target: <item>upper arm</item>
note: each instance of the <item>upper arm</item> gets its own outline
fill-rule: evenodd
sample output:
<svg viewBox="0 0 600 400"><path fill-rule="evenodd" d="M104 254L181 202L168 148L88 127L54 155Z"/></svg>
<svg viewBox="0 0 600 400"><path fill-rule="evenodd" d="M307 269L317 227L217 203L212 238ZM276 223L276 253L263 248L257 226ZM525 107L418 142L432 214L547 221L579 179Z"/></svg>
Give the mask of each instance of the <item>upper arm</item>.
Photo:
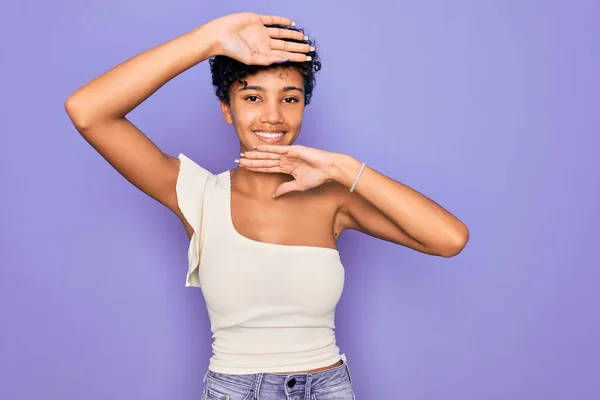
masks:
<svg viewBox="0 0 600 400"><path fill-rule="evenodd" d="M126 179L138 189L167 207L181 217L181 213L177 205L176 184L180 163L179 159L165 154L146 136L126 118L106 120L89 126L75 123L77 129L88 143L114 168Z"/></svg>
<svg viewBox="0 0 600 400"><path fill-rule="evenodd" d="M355 230L369 235L373 237L397 244L428 254L435 254L427 249L424 245L412 238L389 218L357 192L350 193L345 187L340 187L340 206L339 210L340 216L340 227L341 231L348 229Z"/></svg>

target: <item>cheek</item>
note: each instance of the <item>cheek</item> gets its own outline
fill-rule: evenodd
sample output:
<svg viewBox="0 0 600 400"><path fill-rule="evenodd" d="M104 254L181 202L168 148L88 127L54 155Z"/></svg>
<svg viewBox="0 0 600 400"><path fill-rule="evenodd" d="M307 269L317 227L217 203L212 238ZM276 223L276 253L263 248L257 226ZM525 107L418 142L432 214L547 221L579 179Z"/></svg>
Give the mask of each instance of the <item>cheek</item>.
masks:
<svg viewBox="0 0 600 400"><path fill-rule="evenodd" d="M286 110L285 115L286 122L291 126L297 126L301 125L303 118L303 111L304 110L299 107L295 109L290 109Z"/></svg>
<svg viewBox="0 0 600 400"><path fill-rule="evenodd" d="M258 113L255 107L251 107L237 106L234 110L233 108L231 115L234 123L242 126L253 122L257 117Z"/></svg>

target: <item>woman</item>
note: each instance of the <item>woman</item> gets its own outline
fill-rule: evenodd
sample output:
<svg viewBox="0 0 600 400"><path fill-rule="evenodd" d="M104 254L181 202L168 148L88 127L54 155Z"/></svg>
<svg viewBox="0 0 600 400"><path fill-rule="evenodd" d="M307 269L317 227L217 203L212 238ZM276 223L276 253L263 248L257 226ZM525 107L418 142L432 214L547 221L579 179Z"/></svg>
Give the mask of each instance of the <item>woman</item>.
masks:
<svg viewBox="0 0 600 400"><path fill-rule="evenodd" d="M335 307L342 293L344 272L335 243L343 230L352 229L429 254L450 257L460 253L468 239L467 226L434 202L347 155L293 145L301 129L304 107L309 103L320 62L312 42L288 18L244 13L223 16L136 56L89 82L70 96L64 107L79 132L114 168L139 189L169 208L181 219L190 238L187 286L201 287L207 305L214 339L213 352L205 378L204 399L354 399L348 364L336 344L334 329ZM126 115L172 78L206 59L210 59L213 81L225 121L233 126L240 142L239 168L217 174L208 171L181 153L175 158L164 153L126 119Z"/></svg>

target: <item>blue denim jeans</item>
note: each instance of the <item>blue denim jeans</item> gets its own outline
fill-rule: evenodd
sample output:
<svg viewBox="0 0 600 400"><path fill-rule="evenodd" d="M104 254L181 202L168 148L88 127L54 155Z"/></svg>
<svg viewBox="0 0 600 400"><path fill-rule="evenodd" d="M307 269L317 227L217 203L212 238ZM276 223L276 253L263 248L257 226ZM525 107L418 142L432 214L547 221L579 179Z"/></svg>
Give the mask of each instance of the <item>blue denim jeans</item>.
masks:
<svg viewBox="0 0 600 400"><path fill-rule="evenodd" d="M205 387L202 396L202 400L355 400L350 371L345 355L342 355L343 364L328 370L312 373L299 373L287 374L263 373L238 375L217 373L208 370L204 378Z"/></svg>

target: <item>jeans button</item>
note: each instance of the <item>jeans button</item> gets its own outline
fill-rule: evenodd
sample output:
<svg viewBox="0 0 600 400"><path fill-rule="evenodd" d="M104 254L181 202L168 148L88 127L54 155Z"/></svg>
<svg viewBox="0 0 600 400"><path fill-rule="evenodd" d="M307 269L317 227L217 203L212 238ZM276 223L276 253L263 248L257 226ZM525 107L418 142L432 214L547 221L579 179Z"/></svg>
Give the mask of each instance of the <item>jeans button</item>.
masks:
<svg viewBox="0 0 600 400"><path fill-rule="evenodd" d="M295 386L296 382L295 378L293 378L288 381L288 387L292 388L293 387Z"/></svg>

